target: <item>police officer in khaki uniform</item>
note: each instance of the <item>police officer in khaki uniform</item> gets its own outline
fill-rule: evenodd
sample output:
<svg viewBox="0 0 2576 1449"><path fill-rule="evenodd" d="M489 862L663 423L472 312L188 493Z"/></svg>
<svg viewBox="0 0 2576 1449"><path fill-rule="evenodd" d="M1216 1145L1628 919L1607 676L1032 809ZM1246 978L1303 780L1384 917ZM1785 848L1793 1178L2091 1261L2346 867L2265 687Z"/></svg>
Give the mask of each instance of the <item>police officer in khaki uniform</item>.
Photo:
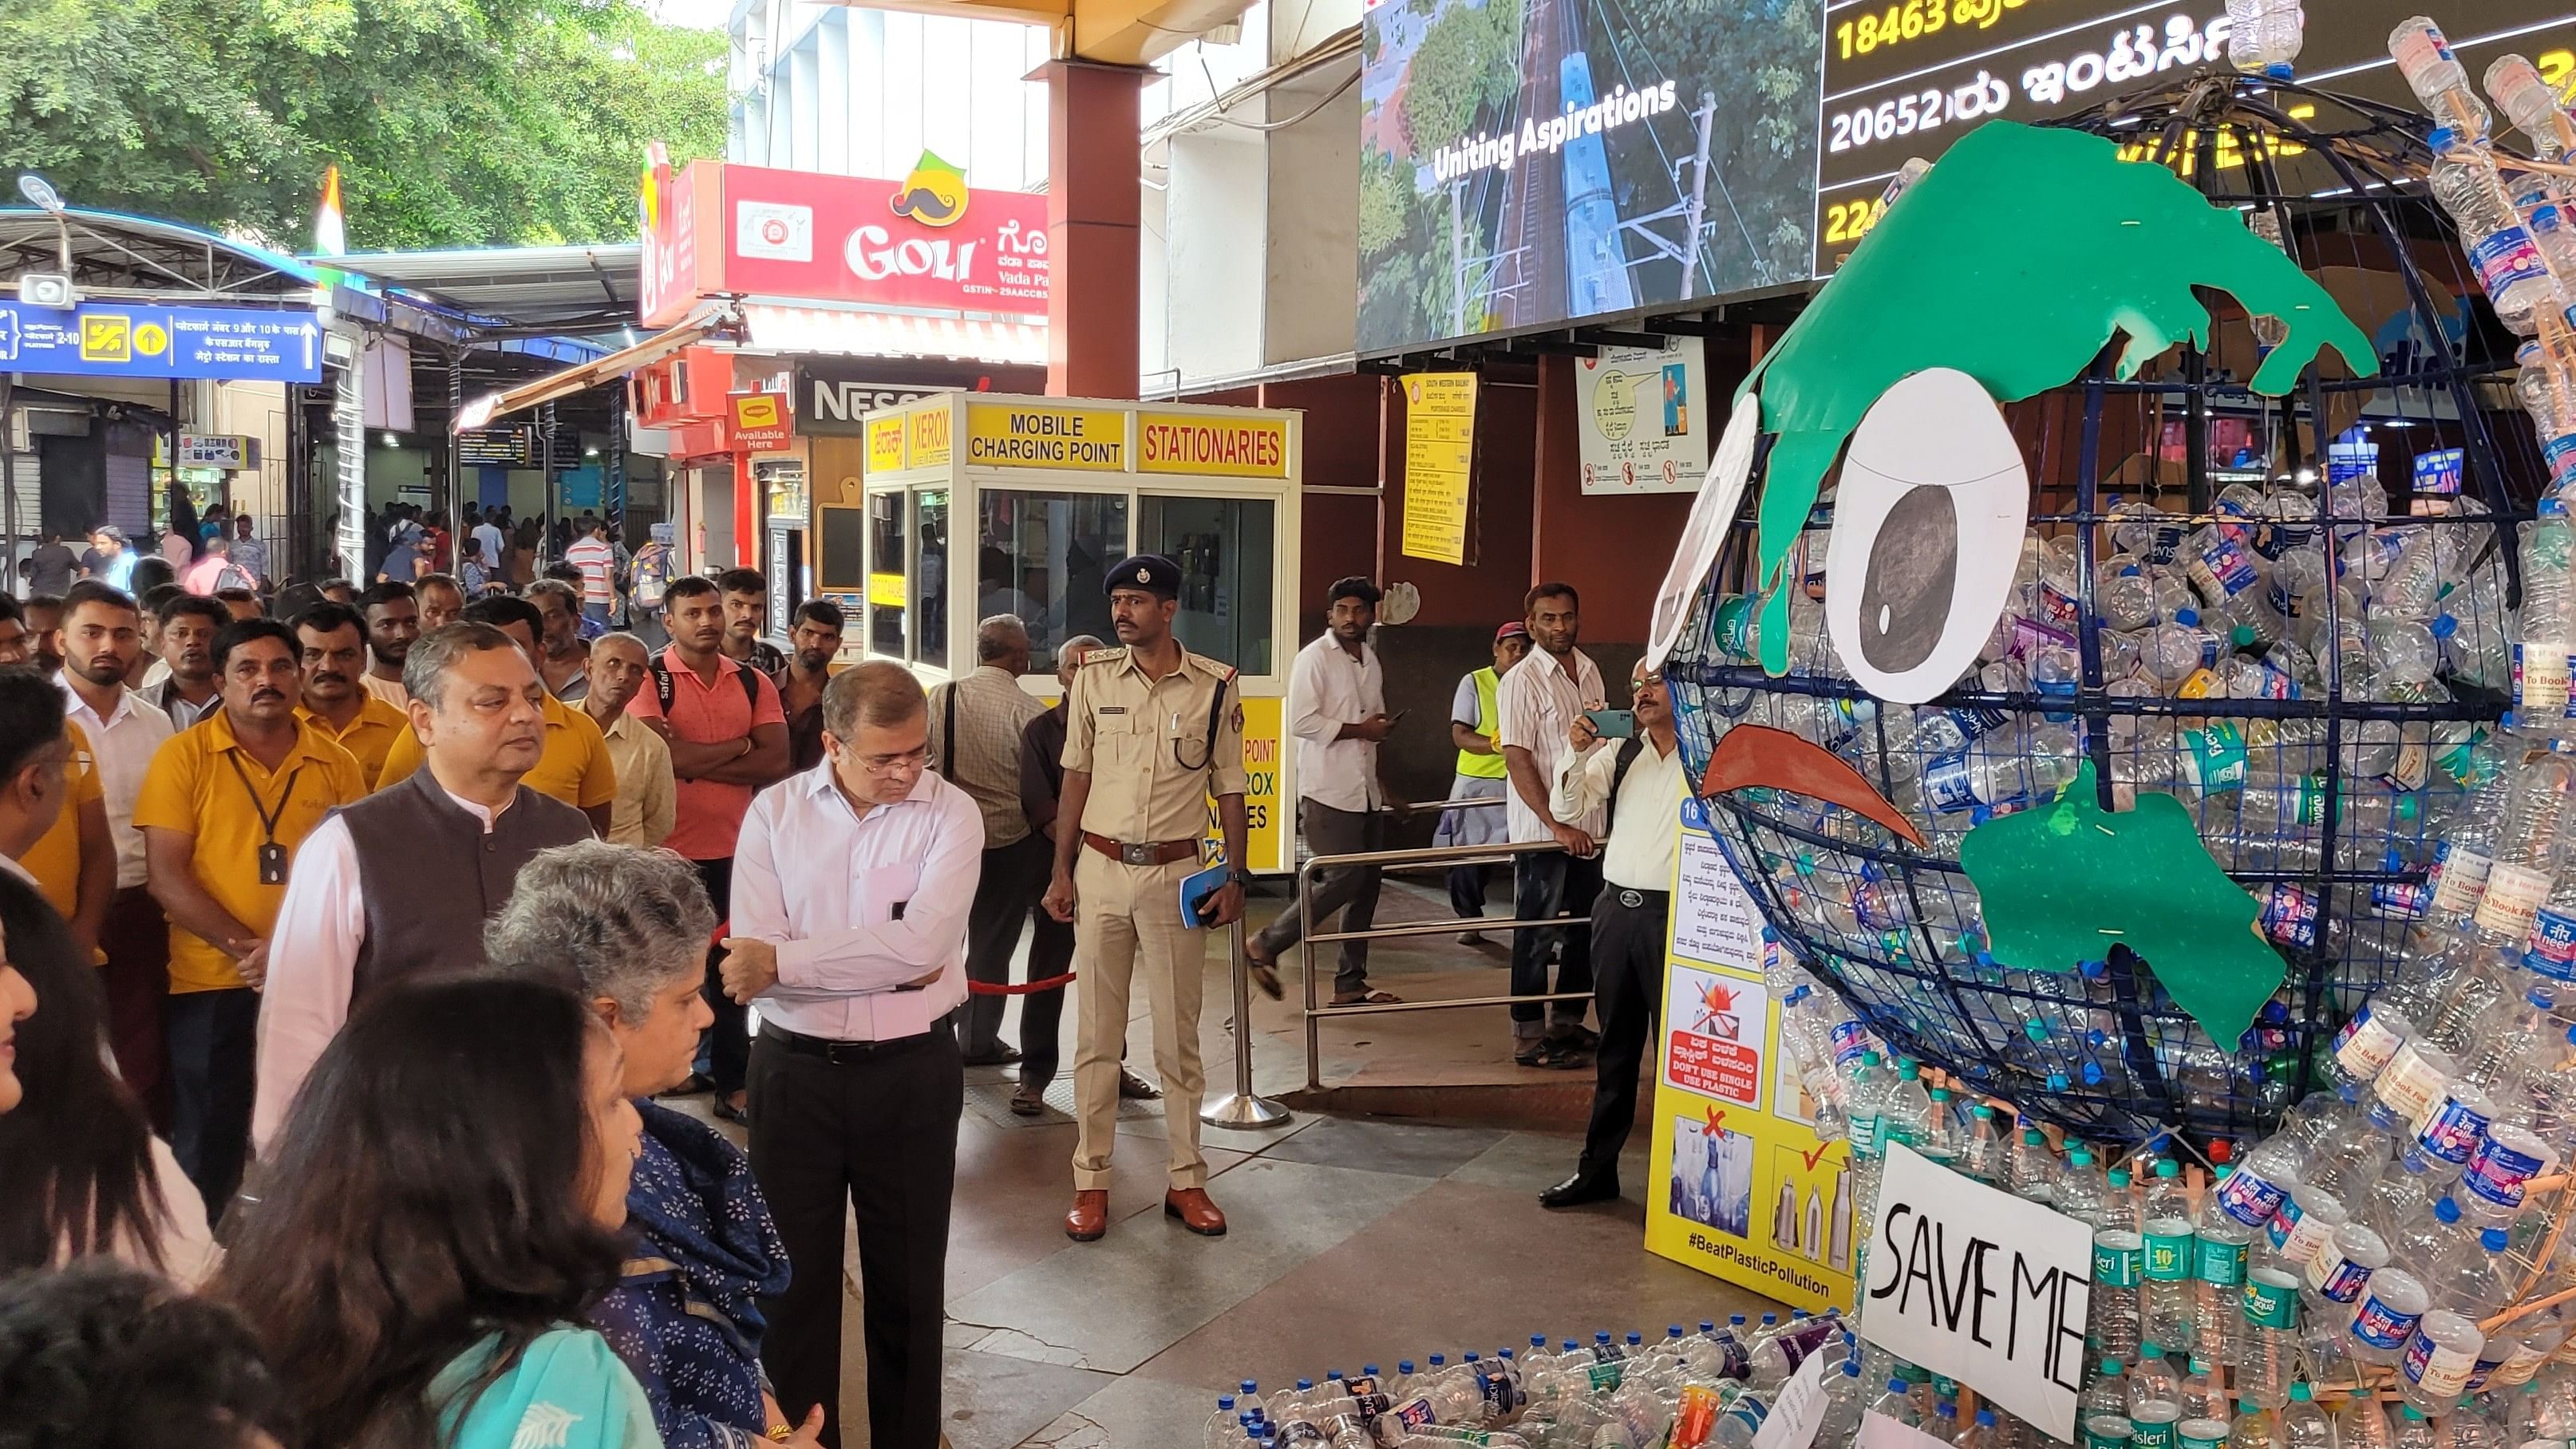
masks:
<svg viewBox="0 0 2576 1449"><path fill-rule="evenodd" d="M1071 684L1060 811L1077 829L1061 831L1044 905L1055 918L1074 925L1081 1008L1074 1073L1078 1118L1074 1202L1065 1229L1076 1242L1104 1236L1120 1072L1132 982L1141 977L1152 1016L1155 1064L1165 1087L1170 1183L1164 1210L1200 1236L1223 1235L1226 1221L1205 1192L1206 1166L1198 1145L1204 1080L1198 1029L1208 929L1185 929L1179 910L1180 884L1198 869L1208 795L1216 797L1230 879L1201 905L1205 926L1218 929L1239 920L1244 906L1246 831L1243 714L1233 668L1188 653L1171 634L1182 574L1169 558L1147 555L1126 559L1109 572L1105 586L1120 648L1092 651Z"/></svg>

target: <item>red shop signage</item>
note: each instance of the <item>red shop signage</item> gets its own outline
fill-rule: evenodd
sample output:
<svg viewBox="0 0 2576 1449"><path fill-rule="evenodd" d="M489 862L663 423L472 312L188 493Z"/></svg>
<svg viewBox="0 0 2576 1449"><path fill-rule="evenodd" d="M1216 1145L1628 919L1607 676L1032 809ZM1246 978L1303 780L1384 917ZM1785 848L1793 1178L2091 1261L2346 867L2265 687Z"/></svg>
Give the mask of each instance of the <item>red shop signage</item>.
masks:
<svg viewBox="0 0 2576 1449"><path fill-rule="evenodd" d="M899 182L699 161L668 183L672 205L647 211L660 224L647 242L647 264L666 263L646 289L646 323L665 324L699 296L717 292L827 301L1034 315L1047 310L1049 277L1046 197L1038 194L966 188L961 174L925 154L923 164Z"/></svg>

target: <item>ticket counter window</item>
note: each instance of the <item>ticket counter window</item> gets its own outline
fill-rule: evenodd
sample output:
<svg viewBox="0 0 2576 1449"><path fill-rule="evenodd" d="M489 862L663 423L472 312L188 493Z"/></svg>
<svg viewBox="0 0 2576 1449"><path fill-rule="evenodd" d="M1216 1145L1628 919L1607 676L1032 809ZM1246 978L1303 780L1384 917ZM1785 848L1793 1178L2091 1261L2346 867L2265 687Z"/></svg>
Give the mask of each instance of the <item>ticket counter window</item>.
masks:
<svg viewBox="0 0 2576 1449"><path fill-rule="evenodd" d="M911 597L918 600L915 663L943 669L948 664L948 582L950 494L946 488L920 490L916 495L914 532L917 545Z"/></svg>
<svg viewBox="0 0 2576 1449"><path fill-rule="evenodd" d="M897 659L908 658L906 635L907 602L910 597L907 540L908 497L904 492L896 491L871 494L868 498L867 640L869 652Z"/></svg>
<svg viewBox="0 0 2576 1449"><path fill-rule="evenodd" d="M1128 555L1129 503L1125 496L986 488L979 493L980 525L977 589L978 619L1004 613L1019 615L1032 637L1031 673L1046 674L1055 670L1058 649L1066 639L1087 634L1115 644L1103 586L1107 567Z"/></svg>
<svg viewBox="0 0 2576 1449"><path fill-rule="evenodd" d="M1179 565L1183 584L1173 632L1186 649L1231 664L1247 676L1274 674L1273 629L1275 503L1268 501L1147 496L1142 498L1138 550L1168 556Z"/></svg>

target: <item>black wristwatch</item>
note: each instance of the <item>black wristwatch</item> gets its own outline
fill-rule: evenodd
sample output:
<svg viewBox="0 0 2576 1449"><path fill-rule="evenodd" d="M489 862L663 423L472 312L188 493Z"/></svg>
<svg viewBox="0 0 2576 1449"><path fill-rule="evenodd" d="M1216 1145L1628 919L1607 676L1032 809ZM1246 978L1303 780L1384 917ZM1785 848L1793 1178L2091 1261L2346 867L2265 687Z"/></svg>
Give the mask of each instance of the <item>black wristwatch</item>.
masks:
<svg viewBox="0 0 2576 1449"><path fill-rule="evenodd" d="M1225 880L1229 884L1249 888L1254 878L1250 871L1239 868L1230 869Z"/></svg>

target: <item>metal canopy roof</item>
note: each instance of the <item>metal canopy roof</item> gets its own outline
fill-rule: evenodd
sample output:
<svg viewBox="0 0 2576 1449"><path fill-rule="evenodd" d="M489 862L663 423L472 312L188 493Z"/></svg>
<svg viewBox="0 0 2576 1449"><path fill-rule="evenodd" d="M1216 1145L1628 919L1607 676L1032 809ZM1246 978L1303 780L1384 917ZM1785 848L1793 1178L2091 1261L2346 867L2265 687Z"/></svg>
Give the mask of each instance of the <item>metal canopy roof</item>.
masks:
<svg viewBox="0 0 2576 1449"><path fill-rule="evenodd" d="M69 230L73 280L83 291L142 290L179 300L189 293L235 301L280 300L309 301L315 288L326 280L318 270L289 256L177 222L106 211L68 207L62 217ZM10 282L25 273L58 271L61 231L54 216L37 208L0 206L0 282Z"/></svg>
<svg viewBox="0 0 2576 1449"><path fill-rule="evenodd" d="M481 318L499 319L512 328L553 333L582 334L612 332L632 325L636 319L641 247L636 243L362 253L314 261L363 276L384 289L420 292Z"/></svg>

